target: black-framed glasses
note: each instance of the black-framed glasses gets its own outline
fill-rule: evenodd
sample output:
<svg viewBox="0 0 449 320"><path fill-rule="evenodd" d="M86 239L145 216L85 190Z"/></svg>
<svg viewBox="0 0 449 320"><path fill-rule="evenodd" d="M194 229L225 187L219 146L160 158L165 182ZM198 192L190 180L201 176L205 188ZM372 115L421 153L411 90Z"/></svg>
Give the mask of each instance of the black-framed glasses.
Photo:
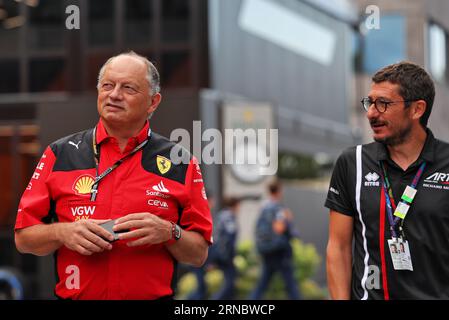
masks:
<svg viewBox="0 0 449 320"><path fill-rule="evenodd" d="M401 102L412 102L417 100L410 100L392 101L388 101L381 98L374 100L368 97L364 97L361 101L363 107L365 111L369 111L368 110L373 103L376 109L379 113L384 113L387 109L387 107L391 104Z"/></svg>

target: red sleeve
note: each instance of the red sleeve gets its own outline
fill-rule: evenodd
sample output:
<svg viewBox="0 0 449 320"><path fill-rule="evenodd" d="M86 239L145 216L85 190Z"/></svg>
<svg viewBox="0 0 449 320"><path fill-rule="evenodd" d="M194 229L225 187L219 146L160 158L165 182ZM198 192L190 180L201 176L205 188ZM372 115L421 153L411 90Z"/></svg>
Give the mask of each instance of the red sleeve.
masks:
<svg viewBox="0 0 449 320"><path fill-rule="evenodd" d="M21 199L19 205L16 219L15 230L38 224L43 224L42 219L48 215L50 208L51 196L47 184L48 178L52 171L55 160L55 156L50 147L47 147L39 162Z"/></svg>
<svg viewBox="0 0 449 320"><path fill-rule="evenodd" d="M195 157L193 157L188 166L185 185L186 191L186 202L183 211L181 215L180 224L183 229L200 233L209 244L212 244L212 219L203 182L201 170Z"/></svg>

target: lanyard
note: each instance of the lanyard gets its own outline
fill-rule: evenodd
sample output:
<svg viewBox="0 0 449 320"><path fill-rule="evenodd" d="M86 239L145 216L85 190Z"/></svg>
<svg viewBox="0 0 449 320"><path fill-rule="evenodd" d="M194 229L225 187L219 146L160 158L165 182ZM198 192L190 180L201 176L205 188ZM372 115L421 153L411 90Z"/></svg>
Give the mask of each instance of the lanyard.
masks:
<svg viewBox="0 0 449 320"><path fill-rule="evenodd" d="M399 229L402 237L405 238L403 230L403 224L407 213L412 203L417 192L416 188L419 181L426 166L426 162L423 162L420 166L412 182L412 184L406 187L397 206L395 204L392 189L387 173L386 169L382 161L379 162L381 169L381 174L383 186L383 191L385 195L386 202L386 206L390 228L391 233L393 238L397 238L395 228L399 221L402 220Z"/></svg>
<svg viewBox="0 0 449 320"><path fill-rule="evenodd" d="M99 175L99 171L100 149L96 142L96 126L93 131L93 146L95 165L96 173L96 177L90 192L91 194L90 200L95 202L98 191L99 182L114 170L122 164L125 160L133 155L142 149L148 142L151 133L151 129L149 129L148 134L148 138L141 143L137 146L129 153L118 160L111 166Z"/></svg>

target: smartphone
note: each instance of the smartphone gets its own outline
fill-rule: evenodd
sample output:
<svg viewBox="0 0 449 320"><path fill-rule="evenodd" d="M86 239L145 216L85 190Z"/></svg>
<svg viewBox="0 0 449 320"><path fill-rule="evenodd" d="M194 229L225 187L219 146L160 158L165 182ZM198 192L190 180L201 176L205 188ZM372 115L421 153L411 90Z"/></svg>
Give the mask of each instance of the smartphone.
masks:
<svg viewBox="0 0 449 320"><path fill-rule="evenodd" d="M112 229L115 224L115 221L117 220L111 220L104 223L98 225L102 227L105 229L105 230L112 234L114 238L111 242L118 240L118 235L121 233L127 232L130 230L121 230L116 232L112 230Z"/></svg>

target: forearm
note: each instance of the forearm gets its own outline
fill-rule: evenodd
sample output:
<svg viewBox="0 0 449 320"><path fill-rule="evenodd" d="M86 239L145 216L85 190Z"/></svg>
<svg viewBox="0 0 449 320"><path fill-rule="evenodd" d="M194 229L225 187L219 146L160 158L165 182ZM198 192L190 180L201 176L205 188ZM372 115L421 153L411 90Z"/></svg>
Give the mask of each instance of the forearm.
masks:
<svg viewBox="0 0 449 320"><path fill-rule="evenodd" d="M328 286L331 299L336 300L350 300L352 267L352 253L351 248L341 248L337 246L329 245L327 251L327 272Z"/></svg>
<svg viewBox="0 0 449 320"><path fill-rule="evenodd" d="M199 267L203 265L207 258L208 252L208 244L200 234L196 232L184 230L182 232L182 236L176 243L165 245L173 257L179 262Z"/></svg>
<svg viewBox="0 0 449 320"><path fill-rule="evenodd" d="M52 253L59 248L62 244L58 238L58 230L61 226L61 223L53 223L51 224L44 224L31 226L23 229L17 230L15 233L15 240L16 246L19 252L24 253L30 253L35 255L42 256L48 255Z"/></svg>

